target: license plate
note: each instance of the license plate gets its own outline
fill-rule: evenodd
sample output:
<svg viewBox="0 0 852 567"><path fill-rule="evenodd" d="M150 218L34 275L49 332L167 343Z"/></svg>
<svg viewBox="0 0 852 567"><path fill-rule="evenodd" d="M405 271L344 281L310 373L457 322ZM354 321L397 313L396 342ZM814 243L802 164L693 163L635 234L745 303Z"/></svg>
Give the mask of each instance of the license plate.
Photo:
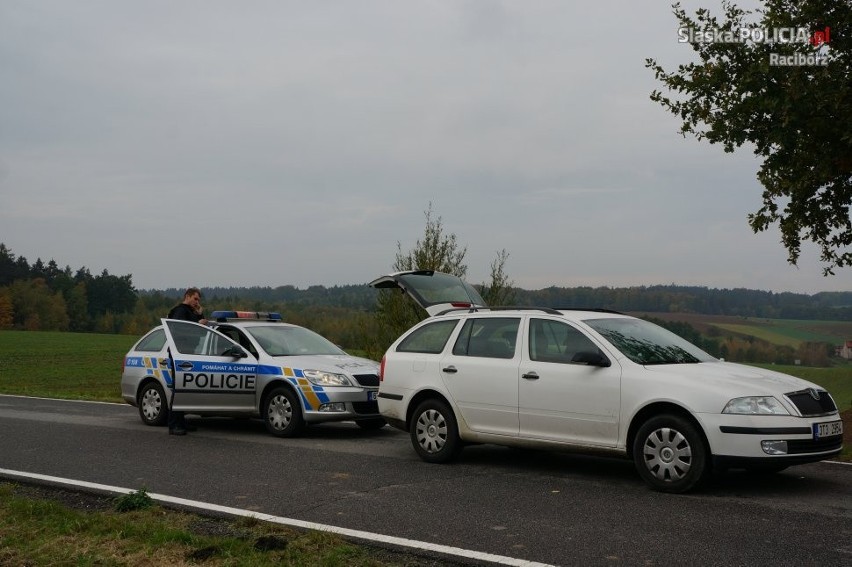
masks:
<svg viewBox="0 0 852 567"><path fill-rule="evenodd" d="M821 438L842 435L843 431L843 425L842 421L833 421L835 422L819 423L813 424L813 433L814 439L819 439Z"/></svg>
<svg viewBox="0 0 852 567"><path fill-rule="evenodd" d="M377 401L377 397L378 391L368 391L368 401Z"/></svg>

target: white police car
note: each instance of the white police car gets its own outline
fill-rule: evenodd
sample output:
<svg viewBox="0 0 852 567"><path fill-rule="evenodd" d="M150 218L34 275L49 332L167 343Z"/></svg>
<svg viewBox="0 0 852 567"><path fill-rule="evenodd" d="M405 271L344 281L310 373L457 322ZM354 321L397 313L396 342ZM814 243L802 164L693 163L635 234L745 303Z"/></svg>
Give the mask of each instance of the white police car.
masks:
<svg viewBox="0 0 852 567"><path fill-rule="evenodd" d="M277 436L290 437L298 435L306 424L353 420L364 429L376 429L386 425L377 408L378 365L374 361L349 355L320 335L305 328L283 322L280 314L236 311L218 311L212 313L207 326L186 321L163 319L161 324L142 337L125 356L121 385L123 400L138 408L142 421L149 425L164 425L170 408L190 414L211 416L261 417L269 432Z"/></svg>
<svg viewBox="0 0 852 567"><path fill-rule="evenodd" d="M763 369L720 361L674 334L647 321L610 311L539 308L487 308L477 291L454 276L425 270L386 275L370 283L376 288L401 288L432 315L403 334L385 353L380 369L379 410L390 424L409 432L414 451L426 462L446 462L455 458L465 443L482 443L614 454L632 458L641 477L656 490L682 493L699 484L712 469L740 468L773 473L792 465L823 460L841 453L843 425L833 399L823 388L795 377Z"/></svg>

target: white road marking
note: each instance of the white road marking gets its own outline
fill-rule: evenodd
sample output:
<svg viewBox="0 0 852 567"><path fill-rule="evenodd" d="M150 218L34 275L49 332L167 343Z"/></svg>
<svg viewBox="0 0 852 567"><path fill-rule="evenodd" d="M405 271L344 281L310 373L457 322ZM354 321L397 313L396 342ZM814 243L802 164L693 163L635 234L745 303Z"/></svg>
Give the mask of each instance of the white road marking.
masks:
<svg viewBox="0 0 852 567"><path fill-rule="evenodd" d="M443 545L334 526L282 517L160 494L147 493L153 500L188 508L209 511L240 517L245 517L302 529L329 532L348 538L353 538L371 542L408 548L504 565L522 567L553 567L552 565ZM0 468L0 476L43 481L52 484L84 488L116 494L129 494L137 491L132 489L57 477Z"/></svg>

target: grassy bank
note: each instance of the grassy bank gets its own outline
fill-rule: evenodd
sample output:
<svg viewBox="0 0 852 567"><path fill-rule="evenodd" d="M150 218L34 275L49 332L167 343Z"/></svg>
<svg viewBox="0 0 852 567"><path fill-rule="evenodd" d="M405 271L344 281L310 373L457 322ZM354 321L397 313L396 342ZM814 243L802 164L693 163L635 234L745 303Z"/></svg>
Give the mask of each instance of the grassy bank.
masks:
<svg viewBox="0 0 852 567"><path fill-rule="evenodd" d="M158 565L263 566L267 565L318 566L351 566L378 567L390 565L426 565L419 558L351 544L336 535L322 532L297 531L280 526L247 518L232 520L197 516L153 505L121 511L131 495L113 499L6 483L0 485L0 565L58 566L103 565L139 566Z"/></svg>

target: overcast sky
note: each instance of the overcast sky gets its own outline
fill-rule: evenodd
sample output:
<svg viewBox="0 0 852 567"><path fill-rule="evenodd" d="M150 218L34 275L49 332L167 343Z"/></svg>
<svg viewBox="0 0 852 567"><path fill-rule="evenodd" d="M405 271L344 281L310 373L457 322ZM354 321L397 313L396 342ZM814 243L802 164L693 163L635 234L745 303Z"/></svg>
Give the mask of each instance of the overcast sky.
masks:
<svg viewBox="0 0 852 567"><path fill-rule="evenodd" d="M118 275L132 274L136 288L361 284L390 271L399 242L406 252L422 237L428 205L467 250L470 282L483 283L499 250L508 250L507 275L520 287L680 284L812 293L852 290L852 270L824 279L815 246L804 246L799 268L788 265L777 228L755 236L745 218L760 207L762 190L755 176L759 163L748 150L726 155L720 147L680 137L678 120L648 99L657 84L643 60L653 56L670 70L692 59L692 49L677 42L677 23L667 2L531 0L268 0L144 0L0 0L0 239L15 255ZM690 13L703 4L721 15L718 0L683 3Z"/></svg>

